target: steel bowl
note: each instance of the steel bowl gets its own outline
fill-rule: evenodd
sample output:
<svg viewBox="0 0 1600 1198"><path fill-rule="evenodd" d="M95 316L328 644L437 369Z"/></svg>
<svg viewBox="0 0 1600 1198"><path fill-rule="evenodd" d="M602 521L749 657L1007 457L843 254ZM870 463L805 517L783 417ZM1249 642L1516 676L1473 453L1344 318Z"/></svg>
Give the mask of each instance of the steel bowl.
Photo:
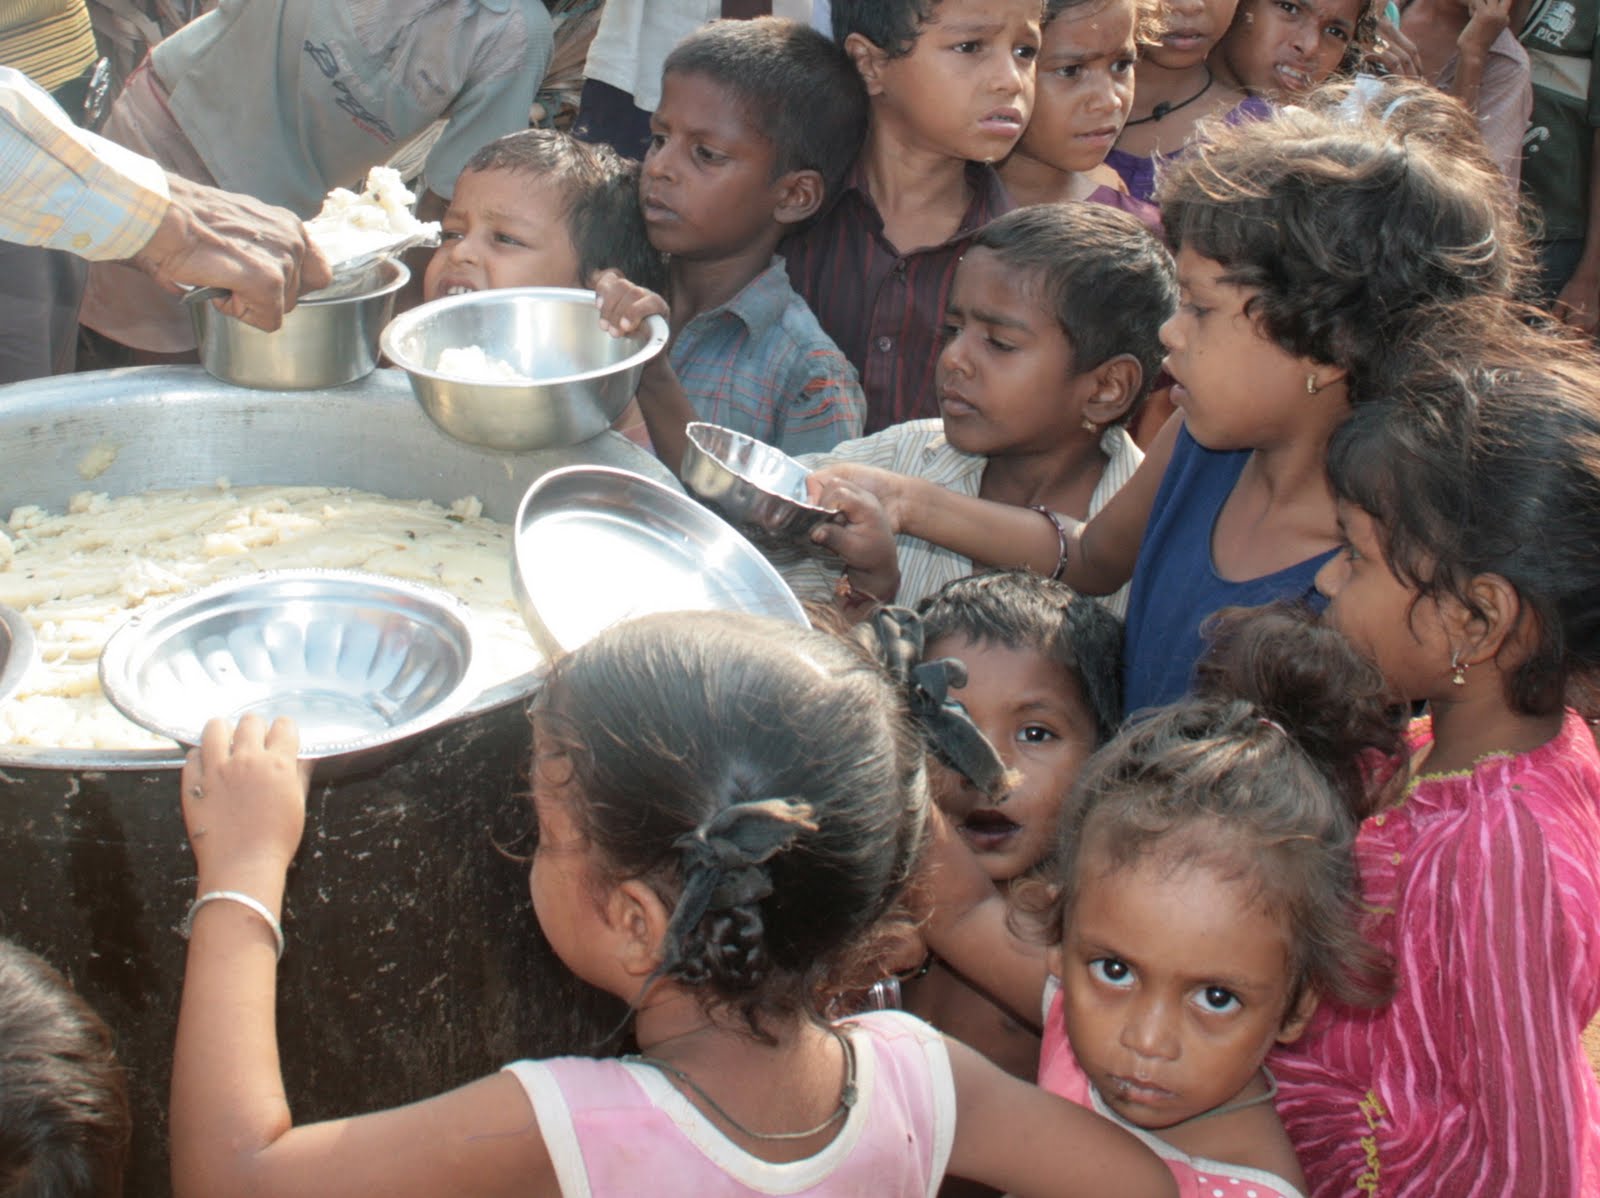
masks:
<svg viewBox="0 0 1600 1198"><path fill-rule="evenodd" d="M836 511L810 503L805 482L811 471L787 454L751 436L716 425L694 421L686 426L687 442L678 472L688 491L759 544L805 541L814 526L837 515Z"/></svg>
<svg viewBox="0 0 1600 1198"><path fill-rule="evenodd" d="M383 355L406 372L420 405L443 431L470 444L515 452L575 445L605 431L623 412L635 393L643 366L664 349L669 335L665 320L653 315L636 333L615 338L600 327L593 291L558 288L508 288L443 298L422 305L394 319L382 333ZM476 347L529 381L495 382L451 376L436 369L441 355L447 349Z"/></svg>
<svg viewBox="0 0 1600 1198"><path fill-rule="evenodd" d="M404 263L385 259L363 276L368 285L353 295L341 288L331 290L326 296L305 298L285 315L281 328L267 333L219 311L207 302L190 305L202 365L213 377L244 387L273 390L306 390L345 384L364 377L377 367L380 334L392 315L396 294L411 277Z"/></svg>
<svg viewBox="0 0 1600 1198"><path fill-rule="evenodd" d="M16 692L36 655L36 644L32 628L22 613L7 605L0 605L0 703Z"/></svg>
<svg viewBox="0 0 1600 1198"><path fill-rule="evenodd" d="M124 715L144 727L185 744L197 744L206 721L216 715L232 722L246 714L293 717L300 729L302 758L322 758L371 750L428 728L456 713L468 698L464 686L474 645L458 599L428 588L358 571L294 570L265 572L194 591L131 618L110 637L100 657L100 680L107 697Z"/></svg>
<svg viewBox="0 0 1600 1198"><path fill-rule="evenodd" d="M524 495L514 525L514 594L535 641L549 657L574 649L613 624L648 613L691 610L743 611L806 624L806 615L789 586L754 545L689 497L628 471L604 467L568 467L544 475Z"/></svg>

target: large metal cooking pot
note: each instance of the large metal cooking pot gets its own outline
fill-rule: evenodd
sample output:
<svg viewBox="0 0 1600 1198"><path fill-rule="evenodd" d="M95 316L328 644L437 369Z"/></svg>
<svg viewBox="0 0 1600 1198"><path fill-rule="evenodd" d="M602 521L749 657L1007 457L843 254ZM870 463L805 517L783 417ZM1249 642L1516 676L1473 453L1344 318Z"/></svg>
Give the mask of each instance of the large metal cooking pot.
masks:
<svg viewBox="0 0 1600 1198"><path fill-rule="evenodd" d="M495 850L523 848L530 823L524 794L529 735L522 702L533 682L525 678L478 696L463 719L419 735L365 773L314 780L305 843L289 879L284 918L290 945L280 969L278 1030L288 1091L298 1119L310 1120L409 1101L479 1076L518 1056L592 1049L615 1030L621 1011L567 974L539 936L528 898L525 867ZM526 487L546 471L573 463L616 465L671 482L658 462L612 432L562 450L511 455L462 445L433 427L398 371L382 370L344 388L299 392L245 391L186 366L89 373L0 388L0 519L23 502L59 508L84 488L117 494L230 480L235 484L334 484L445 503L475 493L490 516L510 523ZM128 1194L166 1194L166 1099L184 952L175 928L193 893L194 874L178 808L178 753L40 750L0 745L0 930L63 969L110 1024L129 1072L137 1125ZM116 450L109 468L87 481L79 468L102 446Z"/></svg>

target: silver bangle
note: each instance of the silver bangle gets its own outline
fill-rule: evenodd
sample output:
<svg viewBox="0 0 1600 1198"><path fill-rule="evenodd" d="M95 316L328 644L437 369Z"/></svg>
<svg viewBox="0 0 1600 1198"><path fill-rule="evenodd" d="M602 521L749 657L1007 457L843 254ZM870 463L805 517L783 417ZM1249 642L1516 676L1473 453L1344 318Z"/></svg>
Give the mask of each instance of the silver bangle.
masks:
<svg viewBox="0 0 1600 1198"><path fill-rule="evenodd" d="M279 921L265 904L250 895L230 890L216 890L200 895L192 903L179 927L180 933L185 940L190 938L193 921L197 912L208 903L219 900L237 903L251 910L265 921L273 934L276 944L276 959L281 960L285 946L285 937Z"/></svg>

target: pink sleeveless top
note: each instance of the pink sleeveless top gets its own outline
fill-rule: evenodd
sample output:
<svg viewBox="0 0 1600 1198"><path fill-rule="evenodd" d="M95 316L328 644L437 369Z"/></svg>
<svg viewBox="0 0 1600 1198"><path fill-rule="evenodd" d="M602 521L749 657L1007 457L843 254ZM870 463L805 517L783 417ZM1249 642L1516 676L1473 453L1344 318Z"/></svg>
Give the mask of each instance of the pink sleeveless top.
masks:
<svg viewBox="0 0 1600 1198"><path fill-rule="evenodd" d="M1058 978L1048 978L1043 999L1044 1017L1038 1083L1045 1090L1092 1109L1134 1135L1167 1164L1178 1183L1180 1198L1303 1198L1300 1190L1280 1177L1266 1171L1190 1155L1145 1130L1122 1119L1107 1107L1074 1056L1065 1031L1062 995Z"/></svg>
<svg viewBox="0 0 1600 1198"><path fill-rule="evenodd" d="M699 1198L743 1198L750 1195L872 1194L875 1198L935 1198L949 1158L955 1125L955 1093L947 1049L938 1031L903 1011L865 1013L840 1024L855 1050L858 1098L836 1139L810 1158L783 1164L765 1162L736 1146L654 1067L635 1062L570 1058L517 1062L506 1067L521 1083L534 1110L555 1167L563 1198L631 1198L654 1193L694 1194Z"/></svg>

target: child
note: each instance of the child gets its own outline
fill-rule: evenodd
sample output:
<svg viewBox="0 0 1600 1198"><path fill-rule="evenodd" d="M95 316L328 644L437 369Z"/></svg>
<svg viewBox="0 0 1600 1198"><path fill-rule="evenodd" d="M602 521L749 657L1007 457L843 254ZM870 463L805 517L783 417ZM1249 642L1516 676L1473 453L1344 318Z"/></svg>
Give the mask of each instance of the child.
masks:
<svg viewBox="0 0 1600 1198"><path fill-rule="evenodd" d="M1016 148L999 169L1008 194L1020 205L1081 200L1111 204L1133 213L1159 233L1155 207L1128 196L1125 184L1104 161L1127 119L1134 97L1134 70L1138 46L1155 40L1158 9L1153 0L1051 0L1046 4L1034 112Z"/></svg>
<svg viewBox="0 0 1600 1198"><path fill-rule="evenodd" d="M1303 1039L1273 1061L1284 1085L1278 1105L1317 1195L1593 1194L1600 1188L1600 1089L1579 1040L1600 1005L1600 882L1600 754L1576 704L1593 716L1600 652L1600 377L1591 352L1533 335L1505 312L1430 333L1431 360L1407 374L1392 400L1358 410L1329 446L1328 469L1338 499L1344 548L1316 579L1328 599L1327 619L1374 659L1399 697L1428 703L1430 718L1415 724L1386 803L1362 823L1356 844L1366 906L1380 914L1372 939L1398 961L1398 996L1380 1017L1329 1006Z"/></svg>
<svg viewBox="0 0 1600 1198"><path fill-rule="evenodd" d="M1176 158L1194 138L1203 119L1215 116L1232 123L1266 116L1271 110L1268 104L1216 76L1207 58L1230 27L1239 0L1168 0L1163 13L1163 30L1159 43L1144 48L1137 70L1136 97L1131 115L1106 161L1117 172L1135 198L1148 201L1154 197L1157 167Z"/></svg>
<svg viewBox="0 0 1600 1198"><path fill-rule="evenodd" d="M955 832L977 858L987 876L1001 889L1031 874L1053 852L1058 811L1086 758L1113 735L1120 720L1120 624L1099 604L1027 571L1003 571L956 580L920 605L928 661L952 657L964 663L966 682L949 690L1015 774L1015 783L995 799L980 796L970 780L948 768L934 768L933 796L956 821ZM1035 1076L1040 1045L1038 1027L1030 1008L1021 1019L995 1003L981 984L931 957L922 977L905 985L906 1007L1020 1077Z"/></svg>
<svg viewBox="0 0 1600 1198"><path fill-rule="evenodd" d="M1128 484L1088 523L973 500L886 472L853 471L851 483L870 492L896 534L929 540L993 566L1023 565L1061 577L1081 593L1102 594L1132 581L1126 627L1124 694L1129 712L1171 701L1186 691L1206 617L1222 607L1315 596L1314 576L1338 545L1337 519L1322 463L1328 438L1356 405L1383 394L1382 364L1423 306L1474 293L1509 295L1525 270L1526 250L1495 177L1458 106L1416 103L1408 89L1363 108L1364 93L1347 88L1260 122L1221 129L1171 166L1163 186L1163 223L1177 251L1181 306L1161 331L1179 414L1169 422ZM875 535L850 541L847 528L827 531L849 562L881 560Z"/></svg>
<svg viewBox="0 0 1600 1198"><path fill-rule="evenodd" d="M1006 904L945 826L938 830L931 877L935 908L923 932L931 947L1018 1009L1044 1010L1044 1045L1037 1069L1041 1086L1091 1107L1134 1133L1170 1164L1184 1193L1299 1198L1301 1170L1271 1104L1276 1085L1263 1063L1271 1046L1296 1040L1322 997L1372 1005L1387 994L1386 969L1361 936L1351 844L1363 784L1355 754L1397 742L1381 678L1335 634L1290 611L1240 612L1223 625L1194 696L1130 726L1086 764L1064 814L1052 876L1056 895L1044 915L1045 953L1010 929Z"/></svg>
<svg viewBox="0 0 1600 1198"><path fill-rule="evenodd" d="M1056 204L1017 209L978 232L961 263L946 312L938 379L941 419L912 421L804 461L823 470L815 476L817 502L854 511L862 496L852 488L856 473L894 471L936 489L1022 507L1038 506L1092 515L1102 509L1138 466L1142 456L1123 427L1156 375L1160 351L1157 331L1176 303L1171 259L1162 246L1134 217L1102 205ZM886 555L900 580L881 581L855 550L863 529L855 523L820 525L814 539L845 559L847 587L884 601L913 604L973 570L972 557L927 537L901 536ZM787 579L804 595L825 596L839 579L838 565L811 559L781 563ZM1126 595L1109 597L1110 609L1121 615Z"/></svg>
<svg viewBox="0 0 1600 1198"><path fill-rule="evenodd" d="M825 450L860 433L865 404L854 372L791 286L775 248L783 234L812 218L836 188L861 137L866 108L862 87L845 56L821 34L794 21L767 19L716 22L680 42L667 59L660 103L651 117L652 141L642 168L640 202L652 245L668 257L670 305L633 279L612 281L631 297L641 295L669 319L674 335L668 354L654 358L641 376L639 401L649 424L652 406L688 404L698 419L729 427L794 453ZM651 439L667 463L675 469L682 441L650 425Z"/></svg>
<svg viewBox="0 0 1600 1198"><path fill-rule="evenodd" d="M664 286L664 264L648 239L638 203L638 168L604 146L591 145L554 130L533 129L507 135L481 148L464 166L441 224L442 240L429 261L423 281L426 301L479 290L526 286L582 288L602 269L615 269L653 289Z"/></svg>
<svg viewBox="0 0 1600 1198"><path fill-rule="evenodd" d="M520 1061L499 1074L405 1108L332 1123L292 1127L273 1041L273 984L285 874L302 834L305 792L292 723L245 717L233 732L214 719L183 770L183 805L200 873L173 1073L172 1171L179 1196L366 1194L929 1194L947 1166L1023 1194L1176 1194L1160 1163L1119 1129L1013 1078L907 1015L884 1012L829 1026L817 1017L818 1002L844 978L896 898L921 844L927 793L905 706L879 668L845 640L809 629L722 613L670 613L616 626L554 665L535 712L534 796L540 835L529 882L536 916L555 951L578 976L632 1004L639 1058Z"/></svg>
<svg viewBox="0 0 1600 1198"><path fill-rule="evenodd" d="M1246 93L1277 103L1288 101L1321 85L1337 71L1353 71L1364 46L1372 44L1376 26L1372 0L1241 0L1233 22L1207 61L1219 80Z"/></svg>
<svg viewBox="0 0 1600 1198"><path fill-rule="evenodd" d="M55 969L39 957L8 940L0 939L0 1193L16 1198L116 1198L121 1195L131 1127L124 1075L113 1054L111 1030Z"/></svg>
<svg viewBox="0 0 1600 1198"><path fill-rule="evenodd" d="M832 6L834 37L849 53L866 84L870 107L866 141L833 206L815 224L783 245L792 283L860 374L868 405L865 432L872 433L899 422L938 415L934 375L940 349L939 332L957 265L975 231L1013 206L992 166L1012 152L1030 117L1034 92L1034 60L1040 45L1040 0L837 0Z"/></svg>

